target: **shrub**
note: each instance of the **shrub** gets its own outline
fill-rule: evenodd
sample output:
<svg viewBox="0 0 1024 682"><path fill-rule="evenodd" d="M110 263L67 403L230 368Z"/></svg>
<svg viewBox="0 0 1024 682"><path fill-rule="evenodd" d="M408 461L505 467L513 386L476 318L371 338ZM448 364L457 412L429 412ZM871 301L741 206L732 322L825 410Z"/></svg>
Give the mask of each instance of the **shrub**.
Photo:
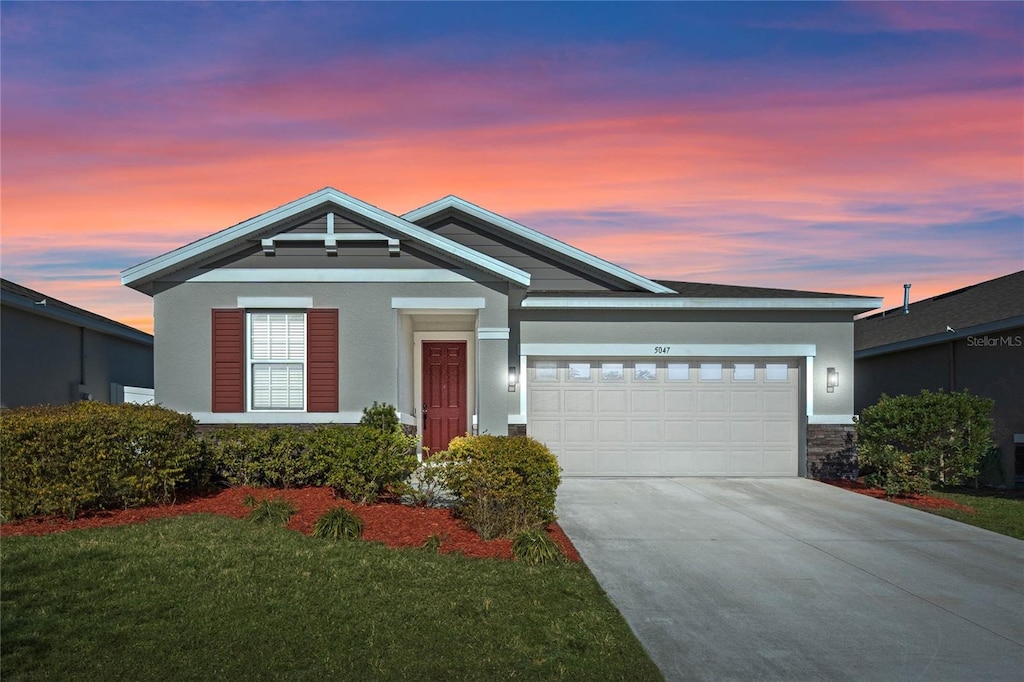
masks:
<svg viewBox="0 0 1024 682"><path fill-rule="evenodd" d="M885 488L889 495L926 491L936 484L954 485L976 476L981 462L991 447L992 420L988 416L994 404L992 400L974 396L967 392L932 392L925 390L916 396L882 396L878 403L863 410L857 421L858 443L858 458L869 483Z"/></svg>
<svg viewBox="0 0 1024 682"><path fill-rule="evenodd" d="M61 513L72 519L83 510L119 507L123 508L170 501L177 486L200 483L206 468L205 452L195 433L195 423L192 417L159 407L128 404L112 405L94 402L81 402L68 405L4 410L0 415L0 468L3 478L0 490L0 519L9 520L39 514Z"/></svg>
<svg viewBox="0 0 1024 682"><path fill-rule="evenodd" d="M555 498L560 479L560 469L554 455L542 444L528 437L481 435L455 438L447 451L435 455L436 460L445 463L434 470L439 480L455 497L458 511L465 521L485 539L507 536L520 531L542 527L555 520Z"/></svg>
<svg viewBox="0 0 1024 682"><path fill-rule="evenodd" d="M308 446L309 435L293 427L254 428L248 425L217 430L206 435L215 474L232 486L300 487L310 485L322 485L326 483L326 464L316 459Z"/></svg>
<svg viewBox="0 0 1024 682"><path fill-rule="evenodd" d="M312 460L322 463L326 470L326 482L340 495L361 504L374 503L382 494L401 492L401 487L415 469L418 463L415 455L417 437L404 435L401 431L382 431L376 428L364 426L348 427L320 427L313 432L310 447Z"/></svg>
<svg viewBox="0 0 1024 682"><path fill-rule="evenodd" d="M361 537L363 529L363 523L360 518L343 507L337 507L329 510L319 517L313 526L312 537L336 540L342 539L355 540Z"/></svg>
<svg viewBox="0 0 1024 682"><path fill-rule="evenodd" d="M374 401L371 407L364 408L359 424L363 426L371 427L383 432L389 432L402 431L399 420L395 407L389 404L380 404Z"/></svg>
<svg viewBox="0 0 1024 682"><path fill-rule="evenodd" d="M276 498L272 499L265 499L258 502L253 510L248 517L250 521L261 523L266 523L278 525L285 525L297 510L295 506L287 500L282 498Z"/></svg>
<svg viewBox="0 0 1024 682"><path fill-rule="evenodd" d="M564 563L566 559L561 548L544 530L532 530L519 533L513 538L512 549L513 555L517 561L533 565Z"/></svg>

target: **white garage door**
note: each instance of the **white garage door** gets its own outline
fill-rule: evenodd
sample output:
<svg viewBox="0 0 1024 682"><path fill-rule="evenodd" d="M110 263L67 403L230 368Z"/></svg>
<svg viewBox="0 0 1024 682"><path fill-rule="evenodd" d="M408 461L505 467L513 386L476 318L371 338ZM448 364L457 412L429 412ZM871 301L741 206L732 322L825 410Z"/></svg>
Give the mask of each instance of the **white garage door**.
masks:
<svg viewBox="0 0 1024 682"><path fill-rule="evenodd" d="M617 359L530 359L527 378L528 434L544 443L558 456L565 476L797 476L799 370L796 362L777 359L757 360L627 360Z"/></svg>

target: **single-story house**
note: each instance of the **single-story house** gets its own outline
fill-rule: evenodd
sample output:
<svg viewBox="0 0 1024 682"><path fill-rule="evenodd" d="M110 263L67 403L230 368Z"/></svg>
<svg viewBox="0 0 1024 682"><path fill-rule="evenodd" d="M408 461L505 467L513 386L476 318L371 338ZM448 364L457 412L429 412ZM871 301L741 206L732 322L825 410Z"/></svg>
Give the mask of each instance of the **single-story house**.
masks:
<svg viewBox="0 0 1024 682"><path fill-rule="evenodd" d="M153 385L153 336L136 329L4 279L0 280L0 406L12 408L45 404L64 404L81 400L94 400L117 403L128 401L145 402L147 391L151 396Z"/></svg>
<svg viewBox="0 0 1024 682"><path fill-rule="evenodd" d="M557 455L566 475L660 475L797 476L853 427L853 317L881 305L880 299L827 293L651 280L452 195L398 216L327 187L124 271L121 282L154 298L157 402L192 414L201 424L357 422L363 408L376 401L394 404L404 425L421 434L426 453L443 449L452 437L468 432L529 435L546 443Z"/></svg>
<svg viewBox="0 0 1024 682"><path fill-rule="evenodd" d="M918 394L922 389L953 391L968 389L973 394L994 399L994 439L1001 452L1003 484L1024 486L1024 319L1024 270L912 303L906 295L904 306L859 319L855 322L855 408L857 412L877 402L881 395Z"/></svg>

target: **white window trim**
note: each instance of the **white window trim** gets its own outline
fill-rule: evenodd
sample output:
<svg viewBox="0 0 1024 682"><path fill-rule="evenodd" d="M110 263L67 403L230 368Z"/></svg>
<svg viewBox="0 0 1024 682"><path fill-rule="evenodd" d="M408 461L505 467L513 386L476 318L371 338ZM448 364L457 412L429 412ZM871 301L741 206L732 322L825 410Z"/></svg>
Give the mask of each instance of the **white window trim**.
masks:
<svg viewBox="0 0 1024 682"><path fill-rule="evenodd" d="M246 411L253 413L275 413L302 414L307 412L308 393L307 389L308 373L308 317L304 309L245 309L245 375L244 388L246 396ZM254 360L252 356L252 338L251 317L252 313L275 313L302 314L303 318L304 350L302 361L290 360ZM302 364L302 409L258 408L253 407L253 368L254 364L280 364L291 365Z"/></svg>

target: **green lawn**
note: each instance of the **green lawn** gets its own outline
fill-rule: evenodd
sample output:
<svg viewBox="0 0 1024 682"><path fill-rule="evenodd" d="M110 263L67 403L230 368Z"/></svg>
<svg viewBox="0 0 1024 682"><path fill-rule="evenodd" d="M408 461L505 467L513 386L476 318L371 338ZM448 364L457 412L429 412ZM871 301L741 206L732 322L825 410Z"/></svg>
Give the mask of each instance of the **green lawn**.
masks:
<svg viewBox="0 0 1024 682"><path fill-rule="evenodd" d="M430 554L420 550L393 550L372 543L322 541L285 530L205 514L138 525L33 537L4 538L0 547L0 630L2 634L0 676L4 680L211 680L501 679L505 678L658 680L661 675L584 565L529 567L517 563Z"/></svg>
<svg viewBox="0 0 1024 682"><path fill-rule="evenodd" d="M1016 538L1024 540L1024 493L1020 491L993 491L958 488L947 491L935 491L930 494L951 500L974 509L974 514L957 510L941 509L923 509L925 511Z"/></svg>

